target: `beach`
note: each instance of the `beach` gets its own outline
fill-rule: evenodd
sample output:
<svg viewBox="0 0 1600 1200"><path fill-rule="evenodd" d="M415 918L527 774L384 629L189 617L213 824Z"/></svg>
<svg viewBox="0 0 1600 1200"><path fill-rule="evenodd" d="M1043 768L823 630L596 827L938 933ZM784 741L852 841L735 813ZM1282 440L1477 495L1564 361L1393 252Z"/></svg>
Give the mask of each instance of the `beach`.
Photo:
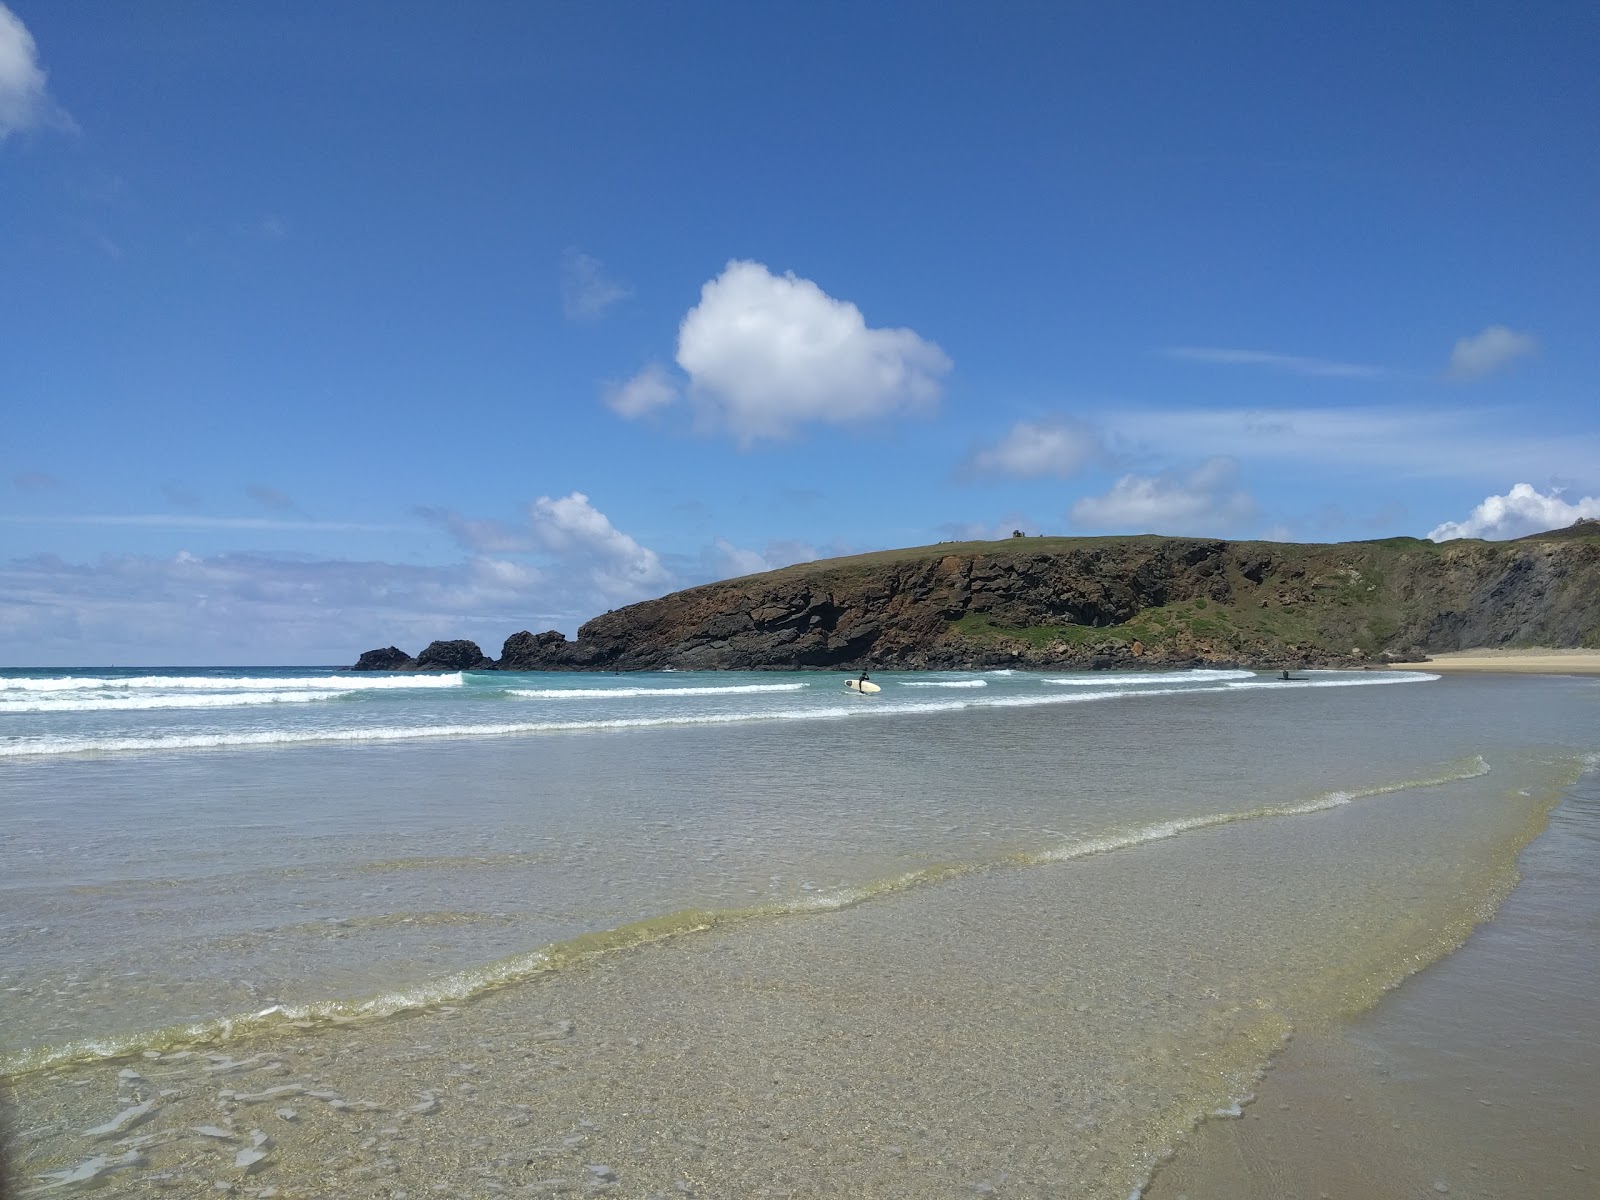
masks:
<svg viewBox="0 0 1600 1200"><path fill-rule="evenodd" d="M879 674L888 704L850 698L834 677L719 674L372 683L259 672L94 686L11 679L34 741L5 743L4 1050L18 1188L56 1195L103 1183L117 1195L414 1196L564 1195L1106 1197L1219 1195L1245 1133L1275 1153L1272 1196L1330 1190L1296 1116L1386 1150L1424 1188L1496 1196L1447 1155L1462 1081L1439 1066L1470 1060L1500 1080L1489 1110L1508 1148L1474 1149L1481 1179L1500 1185L1537 1156L1578 1178L1600 1168L1580 1137L1600 1111L1573 1040L1600 1017L1589 978L1599 691L1588 678L1320 672L1288 685L1250 672ZM1508 1011L1493 980L1559 984L1562 1005L1489 1038L1466 1022L1441 1039L1439 1013ZM223 704L217 696L317 695L318 699Z"/></svg>
<svg viewBox="0 0 1600 1200"><path fill-rule="evenodd" d="M1434 654L1425 662L1413 664L1396 664L1396 669L1451 672L1486 672L1520 674L1600 674L1600 650L1540 648L1528 649L1492 649L1482 648Z"/></svg>

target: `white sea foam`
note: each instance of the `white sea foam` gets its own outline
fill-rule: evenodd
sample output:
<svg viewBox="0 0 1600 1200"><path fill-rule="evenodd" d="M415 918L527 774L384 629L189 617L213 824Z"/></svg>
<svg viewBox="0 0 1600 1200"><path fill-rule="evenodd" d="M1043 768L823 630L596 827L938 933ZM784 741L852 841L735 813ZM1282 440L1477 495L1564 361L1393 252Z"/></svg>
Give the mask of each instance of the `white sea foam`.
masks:
<svg viewBox="0 0 1600 1200"><path fill-rule="evenodd" d="M1253 689L1257 688L1280 689L1382 685L1397 683L1438 681L1442 676L1433 673L1406 671L1405 672L1335 673L1330 676L1323 676L1283 680L1270 677L1230 683L1229 687L1235 689Z"/></svg>
<svg viewBox="0 0 1600 1200"><path fill-rule="evenodd" d="M803 690L808 684L802 683L740 685L656 687L508 689L508 695L541 699L598 699L652 697L716 696L726 695L795 692Z"/></svg>
<svg viewBox="0 0 1600 1200"><path fill-rule="evenodd" d="M1092 672L1079 676L1042 678L1041 683L1062 686L1145 686L1154 684L1178 682L1207 682L1227 680L1248 680L1256 677L1254 672L1242 669L1201 669L1192 670L1115 673Z"/></svg>
<svg viewBox="0 0 1600 1200"><path fill-rule="evenodd" d="M898 684L898 686L917 688L949 688L962 689L983 688L988 686L987 681L980 679L978 680L941 681L911 681Z"/></svg>
<svg viewBox="0 0 1600 1200"><path fill-rule="evenodd" d="M499 736L595 730L613 730L762 721L833 719L950 712L973 708L1028 707L1177 695L1201 695L1229 691L1231 683L1193 687L1149 688L970 698L916 702L861 703L715 714L601 718L569 721L456 723L420 726L385 726L226 732L139 737L113 736L18 738L0 742L0 758L105 752L261 747L316 743L387 742L434 738ZM1417 672L1397 672L1386 675L1360 675L1324 681L1323 686L1417 683L1440 678Z"/></svg>
<svg viewBox="0 0 1600 1200"><path fill-rule="evenodd" d="M1073 840L1029 857L1030 862L1062 862L1172 838L1186 832L1232 823L1273 817L1305 815L1347 805L1354 801L1415 789L1435 787L1479 777L1490 772L1491 767L1481 755L1476 755L1456 767L1425 778L1398 781L1349 791L1331 791L1299 803L1175 819Z"/></svg>
<svg viewBox="0 0 1600 1200"><path fill-rule="evenodd" d="M464 674L455 672L446 674L370 675L355 673L324 676L284 677L260 676L165 676L0 678L0 691L45 692L115 690L186 691L255 691L334 690L341 691L399 689L456 688L464 685Z"/></svg>
<svg viewBox="0 0 1600 1200"><path fill-rule="evenodd" d="M94 711L131 711L165 709L193 709L327 701L354 694L349 692L307 691L284 692L202 693L183 695L104 694L91 696L57 695L42 697L24 694L18 697L0 696L0 714L89 712Z"/></svg>

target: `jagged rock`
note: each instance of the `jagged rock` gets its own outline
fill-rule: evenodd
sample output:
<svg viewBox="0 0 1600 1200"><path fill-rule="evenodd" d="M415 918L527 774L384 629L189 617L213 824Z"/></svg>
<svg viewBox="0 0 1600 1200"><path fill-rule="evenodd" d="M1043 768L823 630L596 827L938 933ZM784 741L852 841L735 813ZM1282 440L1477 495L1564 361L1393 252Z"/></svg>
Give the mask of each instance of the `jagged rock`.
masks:
<svg viewBox="0 0 1600 1200"><path fill-rule="evenodd" d="M1600 642L1600 537L1581 525L1562 536L1504 542L1457 541L1439 545L1411 538L1336 544L1247 543L1164 537L1026 538L870 554L812 563L684 590L598 616L581 627L574 642L557 632L513 634L498 664L488 664L471 642L435 643L409 669L595 670L708 669L923 669L1029 667L1326 666L1392 661L1471 646L1531 645L1575 646Z"/></svg>
<svg viewBox="0 0 1600 1200"><path fill-rule="evenodd" d="M411 669L419 671L462 671L495 669L495 664L485 657L477 644L469 640L433 641L417 656Z"/></svg>
<svg viewBox="0 0 1600 1200"><path fill-rule="evenodd" d="M361 654L358 660L350 669L356 671L395 671L408 669L414 665L412 657L393 645L386 648L370 650Z"/></svg>

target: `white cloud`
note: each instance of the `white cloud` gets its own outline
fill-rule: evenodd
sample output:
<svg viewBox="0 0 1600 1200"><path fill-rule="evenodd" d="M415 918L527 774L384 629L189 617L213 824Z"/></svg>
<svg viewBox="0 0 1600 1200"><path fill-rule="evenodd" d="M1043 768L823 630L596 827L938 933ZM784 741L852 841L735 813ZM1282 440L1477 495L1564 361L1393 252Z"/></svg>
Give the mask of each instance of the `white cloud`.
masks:
<svg viewBox="0 0 1600 1200"><path fill-rule="evenodd" d="M634 419L658 410L671 404L678 398L678 390L668 376L664 367L657 363L652 363L623 383L606 388L604 401L612 410L625 418Z"/></svg>
<svg viewBox="0 0 1600 1200"><path fill-rule="evenodd" d="M1583 497L1574 504L1561 499L1560 489L1552 488L1549 494L1540 493L1529 483L1517 483L1504 495L1491 495L1474 508L1465 521L1441 523L1426 536L1436 542L1462 538L1506 539L1563 527L1581 518L1600 518L1600 497Z"/></svg>
<svg viewBox="0 0 1600 1200"><path fill-rule="evenodd" d="M24 24L9 7L0 3L0 142L12 133L45 126L73 129L70 117L53 102L46 90L46 72L39 66L35 41Z"/></svg>
<svg viewBox="0 0 1600 1200"><path fill-rule="evenodd" d="M1213 458L1189 473L1167 472L1152 476L1124 475L1103 495L1083 498L1072 504L1068 518L1080 528L1167 534L1198 534L1218 537L1257 514L1257 507L1250 495L1237 487L1237 465L1229 458Z"/></svg>
<svg viewBox="0 0 1600 1200"><path fill-rule="evenodd" d="M1382 378L1392 373L1386 368L1270 352L1239 349L1200 347L1172 347L1162 352L1165 356L1185 361L1214 365L1239 365L1264 367L1305 376L1333 378Z"/></svg>
<svg viewBox="0 0 1600 1200"><path fill-rule="evenodd" d="M603 316L612 305L633 295L633 289L607 276L602 261L571 248L564 254L562 264L562 289L563 311L570 320L596 320Z"/></svg>
<svg viewBox="0 0 1600 1200"><path fill-rule="evenodd" d="M731 578L764 572L799 563L815 560L818 556L816 548L809 543L787 540L769 542L764 552L739 547L720 535L702 555L702 571L712 579Z"/></svg>
<svg viewBox="0 0 1600 1200"><path fill-rule="evenodd" d="M0 654L13 665L171 664L236 662L341 664L372 646L398 644L414 653L435 638L471 637L493 656L508 633L527 627L573 629L586 611L567 603L559 583L526 566L477 555L452 565L424 566L258 554L199 554L183 551L170 556L118 555L76 565L47 554L0 564Z"/></svg>
<svg viewBox="0 0 1600 1200"><path fill-rule="evenodd" d="M1492 325L1475 335L1458 339L1451 356L1448 372L1451 377L1460 380L1479 378L1500 369L1516 359L1534 353L1539 345L1532 335L1514 331L1502 325Z"/></svg>
<svg viewBox="0 0 1600 1200"><path fill-rule="evenodd" d="M1053 418L1042 422L1018 421L997 445L979 449L970 458L968 468L977 474L993 474L1024 478L1035 478L1048 475L1068 479L1104 453L1097 433L1067 418Z"/></svg>
<svg viewBox="0 0 1600 1200"><path fill-rule="evenodd" d="M830 297L815 284L790 272L776 277L761 263L733 260L718 277L703 285L700 303L688 312L680 327L676 362L689 375L692 393L708 426L726 429L746 445L760 438L785 438L806 422L842 424L933 409L940 394L939 378L952 367L942 349L908 329L870 329L856 305Z"/></svg>
<svg viewBox="0 0 1600 1200"><path fill-rule="evenodd" d="M605 514L593 507L585 494L575 491L562 498L539 497L530 508L530 526L535 537L546 550L558 556L568 569L586 581L595 602L610 605L630 602L658 594L669 587L672 578L655 551L641 545L629 535L615 528Z"/></svg>

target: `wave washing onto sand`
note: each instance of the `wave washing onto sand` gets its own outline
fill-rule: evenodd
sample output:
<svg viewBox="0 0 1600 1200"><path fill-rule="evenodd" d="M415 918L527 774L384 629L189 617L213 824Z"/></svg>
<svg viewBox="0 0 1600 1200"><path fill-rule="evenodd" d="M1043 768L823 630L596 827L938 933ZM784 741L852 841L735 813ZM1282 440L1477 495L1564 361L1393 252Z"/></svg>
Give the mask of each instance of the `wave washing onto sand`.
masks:
<svg viewBox="0 0 1600 1200"><path fill-rule="evenodd" d="M1482 776L1492 769L1482 755L1475 755L1466 761L1435 776L1401 781L1348 791L1332 791L1300 803L1175 819L1070 841L1037 855L1022 856L1025 862L1063 862L1167 839L1186 832L1239 822L1285 816L1305 815L1347 805L1355 801L1411 790L1441 786Z"/></svg>
<svg viewBox="0 0 1600 1200"><path fill-rule="evenodd" d="M614 698L715 696L794 692L804 690L808 685L804 683L727 685L719 686L584 688L507 689L507 695L540 699L609 699Z"/></svg>
<svg viewBox="0 0 1600 1200"><path fill-rule="evenodd" d="M1246 680L1256 678L1256 672L1244 669L1216 669L1198 668L1184 671L1101 674L1077 677L1045 677L1040 682L1060 686L1140 686L1176 682L1209 682L1229 680Z"/></svg>
<svg viewBox="0 0 1600 1200"><path fill-rule="evenodd" d="M1165 696L1195 696L1227 692L1238 684L1224 683L1194 687L1136 688L882 704L879 697L860 697L848 703L813 707L706 714L668 714L644 717L604 717L586 720L506 722L458 722L411 726L394 725L272 730L250 730L154 736L64 736L0 742L0 759L71 754L118 752L159 752L200 749L262 748L302 745L401 741L731 724L755 721L820 720L952 712L966 709L1031 707ZM1421 672L1398 672L1391 675L1353 676L1315 681L1325 687L1433 682L1441 677Z"/></svg>
<svg viewBox="0 0 1600 1200"><path fill-rule="evenodd" d="M835 912L908 890L982 872L1058 865L1095 855L1128 850L1219 825L1309 814L1373 797L1469 780L1492 770L1480 754L1424 778L1401 780L1357 790L1328 792L1299 803L1182 818L1069 841L1043 851L1011 855L1003 859L939 865L785 901L740 908L684 910L592 932L366 998L324 1000L275 1005L258 1011L181 1023L163 1028L27 1048L0 1059L0 1077L25 1074L76 1062L132 1056L147 1051L165 1052L225 1042L285 1027L308 1029L373 1020L464 1002L482 994L617 952L713 929L770 919Z"/></svg>

